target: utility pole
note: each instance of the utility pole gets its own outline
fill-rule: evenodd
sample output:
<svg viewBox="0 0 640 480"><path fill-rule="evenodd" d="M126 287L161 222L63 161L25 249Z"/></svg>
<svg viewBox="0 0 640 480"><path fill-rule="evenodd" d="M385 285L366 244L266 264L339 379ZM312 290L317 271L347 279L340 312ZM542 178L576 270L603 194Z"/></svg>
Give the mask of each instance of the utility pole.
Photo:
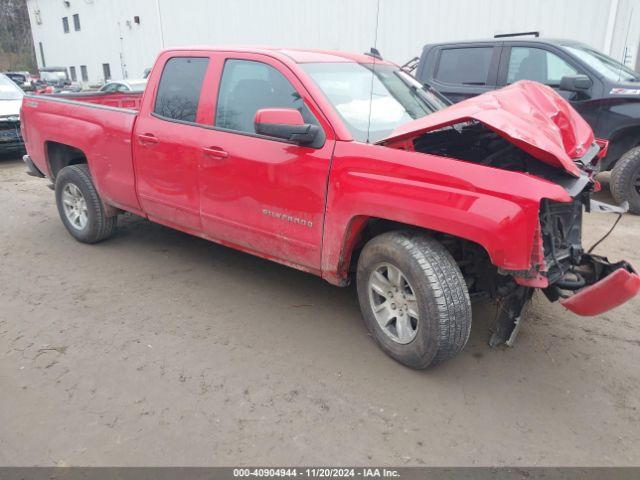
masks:
<svg viewBox="0 0 640 480"><path fill-rule="evenodd" d="M159 28L161 44L161 48L164 49L165 47L164 35L163 30L163 24L161 11L160 0L156 0L156 3L157 11Z"/></svg>
<svg viewBox="0 0 640 480"><path fill-rule="evenodd" d="M126 67L125 59L124 54L124 40L122 30L121 22L119 20L117 23L119 32L120 46L120 52L119 52L122 77L124 79L128 78L128 73Z"/></svg>

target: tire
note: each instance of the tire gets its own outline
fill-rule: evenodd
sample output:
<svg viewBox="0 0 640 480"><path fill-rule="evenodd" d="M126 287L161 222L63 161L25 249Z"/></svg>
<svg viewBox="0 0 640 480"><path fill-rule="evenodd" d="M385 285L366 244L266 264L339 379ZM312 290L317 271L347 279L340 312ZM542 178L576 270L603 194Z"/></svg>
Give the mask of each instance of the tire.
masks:
<svg viewBox="0 0 640 480"><path fill-rule="evenodd" d="M621 203L625 201L629 201L629 212L636 214L640 214L640 145L626 152L616 163L611 174L610 187L613 198L617 203Z"/></svg>
<svg viewBox="0 0 640 480"><path fill-rule="evenodd" d="M408 231L395 231L382 234L369 241L362 250L357 266L357 287L360 306L366 326L383 351L399 362L412 368L421 369L436 365L457 355L464 347L469 337L472 319L471 306L467 287L461 272L451 255L439 242L422 234ZM405 281L400 280L398 292L388 292L385 298L377 292L388 285L383 280L398 277L388 266L398 269ZM396 312L396 318L383 327L389 315L404 308L406 317ZM389 298L399 300L391 304ZM398 294L405 298L399 299Z"/></svg>
<svg viewBox="0 0 640 480"><path fill-rule="evenodd" d="M116 216L107 217L102 202L92 181L88 166L84 163L65 167L58 173L55 183L55 196L60 218L70 234L78 241L89 244L98 242L111 236L115 229L117 220Z"/></svg>

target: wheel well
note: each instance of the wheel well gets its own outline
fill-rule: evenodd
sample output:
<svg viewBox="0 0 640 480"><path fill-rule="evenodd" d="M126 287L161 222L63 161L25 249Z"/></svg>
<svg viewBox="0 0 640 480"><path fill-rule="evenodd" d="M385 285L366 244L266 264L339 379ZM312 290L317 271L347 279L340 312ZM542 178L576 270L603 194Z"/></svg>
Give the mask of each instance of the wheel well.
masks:
<svg viewBox="0 0 640 480"><path fill-rule="evenodd" d="M606 158L604 159L605 165L603 166L603 170L607 170L611 169L622 155L633 147L640 145L640 126L632 126L617 132L611 137Z"/></svg>
<svg viewBox="0 0 640 480"><path fill-rule="evenodd" d="M50 142L46 142L45 149L53 181L61 169L69 165L82 164L86 164L87 160L86 155L80 149L64 144L48 141Z"/></svg>
<svg viewBox="0 0 640 480"><path fill-rule="evenodd" d="M366 218L356 222L359 226L358 232L351 235L352 240L345 247L345 256L351 255L344 263L348 265L347 275L350 281L357 270L358 259L363 248L369 240L381 234L395 230L411 230L421 232L439 241L451 254L462 272L468 287L471 296L490 298L495 297L499 281L497 268L491 263L489 255L483 246L474 242L448 234L389 220L377 218Z"/></svg>

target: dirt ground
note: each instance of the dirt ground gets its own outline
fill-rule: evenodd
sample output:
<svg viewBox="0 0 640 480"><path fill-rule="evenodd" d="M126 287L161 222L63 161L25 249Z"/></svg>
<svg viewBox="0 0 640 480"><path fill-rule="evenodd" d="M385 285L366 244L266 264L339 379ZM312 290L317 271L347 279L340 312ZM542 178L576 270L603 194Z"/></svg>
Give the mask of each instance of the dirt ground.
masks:
<svg viewBox="0 0 640 480"><path fill-rule="evenodd" d="M389 359L371 341L360 317L354 290L336 288L315 277L132 217L124 218L115 237L94 247L77 243L64 231L45 181L27 176L20 160L3 159L0 164L0 465L320 465L638 465L640 461L640 332L638 299L598 318L580 318L537 295L514 349L490 349L486 343L489 306L475 308L472 338L461 356L433 370L415 372ZM626 215L612 236L597 249L613 258L626 258L640 265L640 218ZM589 245L607 231L614 217L590 213L585 220L585 245Z"/></svg>

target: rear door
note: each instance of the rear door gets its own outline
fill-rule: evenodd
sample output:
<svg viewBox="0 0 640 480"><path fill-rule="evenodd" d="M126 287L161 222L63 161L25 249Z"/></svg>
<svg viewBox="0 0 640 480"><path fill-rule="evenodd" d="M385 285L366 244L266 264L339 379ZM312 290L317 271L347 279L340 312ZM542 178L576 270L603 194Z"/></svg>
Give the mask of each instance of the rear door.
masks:
<svg viewBox="0 0 640 480"><path fill-rule="evenodd" d="M454 102L458 102L496 88L497 73L502 46L491 43L444 45L433 48L431 52L432 58L428 66L430 82L434 88Z"/></svg>
<svg viewBox="0 0 640 480"><path fill-rule="evenodd" d="M209 107L211 128L203 131L200 140L200 189L202 224L207 236L305 270L320 271L323 224L327 182L334 143L333 131L317 106L294 73L285 65L270 56L246 53L216 54L215 63L220 66L220 75L212 86L218 93L216 98L212 98ZM306 123L316 124L323 130L324 142L318 147L302 146L279 139L256 134L254 124L255 111L265 108L292 108L300 111Z"/></svg>
<svg viewBox="0 0 640 480"><path fill-rule="evenodd" d="M204 78L209 64L209 58L207 54L197 56L172 52L170 58L162 57L158 61L167 60L162 70L155 72L149 83L150 88L144 98L140 114L137 120L133 137L138 195L142 206L152 220L195 233L201 231L200 212L200 195L198 181L199 164L202 154L200 138L202 129L196 128L200 119L198 110Z"/></svg>

